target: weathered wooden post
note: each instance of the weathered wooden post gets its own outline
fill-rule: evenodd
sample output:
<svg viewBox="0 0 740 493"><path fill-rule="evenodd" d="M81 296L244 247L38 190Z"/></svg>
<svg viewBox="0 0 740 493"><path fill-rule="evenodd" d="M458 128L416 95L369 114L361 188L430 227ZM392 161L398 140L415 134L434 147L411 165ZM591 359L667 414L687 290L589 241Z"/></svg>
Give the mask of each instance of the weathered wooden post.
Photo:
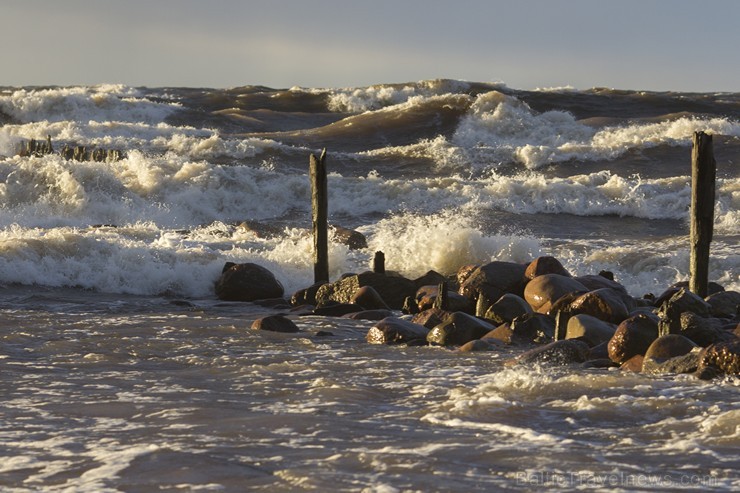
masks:
<svg viewBox="0 0 740 493"><path fill-rule="evenodd" d="M310 167L309 172L311 184L312 204L312 220L314 243L314 280L316 282L329 282L328 248L328 211L327 178L325 162L326 154L325 148L318 159L311 153L310 158Z"/></svg>
<svg viewBox="0 0 740 493"><path fill-rule="evenodd" d="M379 274L385 274L385 257L383 251L376 251L374 256L373 263L373 272Z"/></svg>
<svg viewBox="0 0 740 493"><path fill-rule="evenodd" d="M690 257L690 278L689 287L692 292L703 298L707 296L710 246L713 232L715 192L716 162L713 155L712 136L703 132L695 132L693 140L692 161L692 183L690 233L691 250Z"/></svg>
<svg viewBox="0 0 740 493"><path fill-rule="evenodd" d="M447 310L448 306L448 285L447 281L442 281L438 286L438 292L433 304L434 308L441 310Z"/></svg>

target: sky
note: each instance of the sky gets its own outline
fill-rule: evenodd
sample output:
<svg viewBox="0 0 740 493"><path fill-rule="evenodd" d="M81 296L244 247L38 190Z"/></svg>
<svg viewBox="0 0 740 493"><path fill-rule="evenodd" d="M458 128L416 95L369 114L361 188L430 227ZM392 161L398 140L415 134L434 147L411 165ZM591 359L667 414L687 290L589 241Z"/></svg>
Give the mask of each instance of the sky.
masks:
<svg viewBox="0 0 740 493"><path fill-rule="evenodd" d="M169 86L226 88L253 84L285 89L292 86L333 88L445 78L481 82L500 82L517 89L561 87L703 92L740 91L740 0L453 0L81 0L3 0L0 9L0 86L121 84L152 87Z"/></svg>

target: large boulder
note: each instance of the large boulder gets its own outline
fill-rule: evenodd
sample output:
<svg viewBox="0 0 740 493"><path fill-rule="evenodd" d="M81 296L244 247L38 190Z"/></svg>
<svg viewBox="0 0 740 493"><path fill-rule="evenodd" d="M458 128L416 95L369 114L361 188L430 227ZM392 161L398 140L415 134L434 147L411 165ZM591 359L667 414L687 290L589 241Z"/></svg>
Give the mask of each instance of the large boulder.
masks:
<svg viewBox="0 0 740 493"><path fill-rule="evenodd" d="M221 275L215 285L216 294L219 299L227 301L251 301L283 297L284 289L282 285L268 269L253 263L236 264L228 261L224 267Z"/></svg>
<svg viewBox="0 0 740 493"><path fill-rule="evenodd" d="M616 363L624 364L634 356L639 355L643 356L652 342L658 337L658 325L656 320L652 317L643 314L639 314L621 322L617 328L614 335L610 340L608 346L609 358Z"/></svg>
<svg viewBox="0 0 740 493"><path fill-rule="evenodd" d="M735 291L724 291L710 295L705 300L710 306L710 311L712 316L720 318L734 318L740 314L740 293Z"/></svg>
<svg viewBox="0 0 740 493"><path fill-rule="evenodd" d="M489 332L494 329L494 326L482 320L462 312L456 312L451 315L443 322L432 329L427 336L427 341L431 344L446 346L460 346L472 340L481 338Z"/></svg>
<svg viewBox="0 0 740 493"><path fill-rule="evenodd" d="M368 343L375 344L418 344L425 343L426 337L429 331L426 327L395 317L387 317L376 324L367 332L366 339Z"/></svg>
<svg viewBox="0 0 740 493"><path fill-rule="evenodd" d="M353 303L359 305L368 310L373 309L383 309L388 310L389 308L376 290L371 286L363 286L354 293L350 299L350 303Z"/></svg>
<svg viewBox="0 0 740 493"><path fill-rule="evenodd" d="M583 294L571 302L567 311L572 314L587 314L610 323L618 324L629 317L629 311L618 292L609 288L603 288Z"/></svg>
<svg viewBox="0 0 740 493"><path fill-rule="evenodd" d="M626 288L622 284L601 275L585 275L574 278L585 286L591 291L607 288L612 289L624 295L628 295Z"/></svg>
<svg viewBox="0 0 740 493"><path fill-rule="evenodd" d="M510 325L512 333L511 342L516 343L537 343L539 344L551 342L554 337L555 327L555 320L547 315L539 313L528 313L515 318Z"/></svg>
<svg viewBox="0 0 740 493"><path fill-rule="evenodd" d="M565 339L579 339L585 341L592 347L609 341L613 336L616 331L617 325L602 320L593 316L585 314L579 314L569 318L567 323L566 330Z"/></svg>
<svg viewBox="0 0 740 493"><path fill-rule="evenodd" d="M321 286L328 283L325 281L321 281L308 287L295 292L291 298L291 305L295 306L308 305L316 305L316 294Z"/></svg>
<svg viewBox="0 0 740 493"><path fill-rule="evenodd" d="M699 360L699 352L693 350L699 347L689 339L683 336L676 334L667 334L653 341L647 350L644 357L642 367L642 372L650 374L666 374L691 373L697 369Z"/></svg>
<svg viewBox="0 0 740 493"><path fill-rule="evenodd" d="M450 317L454 313L436 308L430 308L414 315L411 322L422 325L431 330L436 326L442 323Z"/></svg>
<svg viewBox="0 0 740 493"><path fill-rule="evenodd" d="M332 240L338 243L346 245L350 250L362 249L367 248L367 241L365 236L361 233L341 226L334 225L331 226Z"/></svg>
<svg viewBox="0 0 740 493"><path fill-rule="evenodd" d="M415 297L419 311L423 311L434 307L439 295L439 285L425 285L418 289ZM447 304L446 309L453 312L458 311L469 313L473 312L473 304L467 297L463 296L456 292L448 289L447 292Z"/></svg>
<svg viewBox="0 0 740 493"><path fill-rule="evenodd" d="M553 303L565 295L574 292L584 293L589 290L583 284L572 278L557 274L546 274L537 277L528 282L524 290L524 298L534 310L540 313L547 313L550 309Z"/></svg>
<svg viewBox="0 0 740 493"><path fill-rule="evenodd" d="M525 271L525 277L530 280L542 275L549 274L559 274L567 277L571 277L571 275L563 266L558 259L550 256L541 256L530 262Z"/></svg>
<svg viewBox="0 0 740 493"><path fill-rule="evenodd" d="M529 304L523 298L510 293L505 294L487 309L483 317L484 318L491 321L494 325L499 325L503 323L511 323L515 318L530 313L534 313Z"/></svg>
<svg viewBox="0 0 740 493"><path fill-rule="evenodd" d="M705 317L709 316L712 306L703 299L686 288L681 288L661 304L658 310L658 316L662 319L661 328L661 336L670 333L678 333L681 329L681 322L680 318L682 313L691 312L700 316Z"/></svg>
<svg viewBox="0 0 740 493"><path fill-rule="evenodd" d="M698 367L697 374L700 378L711 378L718 375L740 375L740 338L733 341L720 343L712 345L702 350Z"/></svg>
<svg viewBox="0 0 740 493"><path fill-rule="evenodd" d="M469 274L460 285L459 293L468 298L475 303L481 294L491 300L496 300L507 293L513 293L521 296L526 280L524 276L526 267L520 264L500 261L495 261L479 267Z"/></svg>
<svg viewBox="0 0 740 493"><path fill-rule="evenodd" d="M402 277L396 277L367 271L359 274L350 275L330 284L326 284L320 287L316 295L317 303L327 300L333 300L342 303L349 303L358 290L366 285L373 288L390 308L400 310L403 306L405 298L414 295L416 290L413 281Z"/></svg>
<svg viewBox="0 0 740 493"><path fill-rule="evenodd" d="M729 342L737 338L732 332L725 330L723 321L719 319L701 317L691 312L684 312L679 316L680 324L680 330L678 333L688 338L698 345L704 347L721 342Z"/></svg>

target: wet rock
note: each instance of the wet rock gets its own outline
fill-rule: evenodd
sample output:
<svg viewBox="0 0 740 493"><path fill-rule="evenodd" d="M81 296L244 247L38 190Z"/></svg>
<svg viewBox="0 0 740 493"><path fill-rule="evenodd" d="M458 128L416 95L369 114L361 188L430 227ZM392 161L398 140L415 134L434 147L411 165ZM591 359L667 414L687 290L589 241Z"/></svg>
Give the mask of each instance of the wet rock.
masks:
<svg viewBox="0 0 740 493"><path fill-rule="evenodd" d="M579 314L572 317L568 320L565 339L579 339L585 341L592 347L609 341L613 336L616 331L617 325L601 320L593 316L585 314Z"/></svg>
<svg viewBox="0 0 740 493"><path fill-rule="evenodd" d="M598 359L589 359L582 364L581 368L586 369L606 369L615 367L619 366L608 358L600 358Z"/></svg>
<svg viewBox="0 0 740 493"><path fill-rule="evenodd" d="M341 226L333 225L331 228L332 240L338 243L346 245L349 249L354 250L367 248L367 241L365 236L361 233Z"/></svg>
<svg viewBox="0 0 740 493"><path fill-rule="evenodd" d="M503 324L490 331L480 338L488 341L493 340L505 344L510 344L514 343L513 339L514 335L513 331L511 328L510 324Z"/></svg>
<svg viewBox="0 0 740 493"><path fill-rule="evenodd" d="M356 320L363 320L378 321L383 319L394 315L391 310L383 309L374 309L372 310L365 310L357 312L350 313L343 316L345 318Z"/></svg>
<svg viewBox="0 0 740 493"><path fill-rule="evenodd" d="M678 333L681 329L681 314L687 312L692 312L702 317L706 317L710 315L711 306L700 297L685 288L681 288L668 299L661 304L657 312L662 321L661 326L661 336L670 333Z"/></svg>
<svg viewBox="0 0 740 493"><path fill-rule="evenodd" d="M459 347L458 350L460 352L478 352L493 351L499 348L503 345L501 342L491 339L477 339L468 342Z"/></svg>
<svg viewBox="0 0 740 493"><path fill-rule="evenodd" d="M462 286L467 279L480 267L479 265L469 264L470 265L465 265L458 269L456 276L458 288Z"/></svg>
<svg viewBox="0 0 740 493"><path fill-rule="evenodd" d="M537 364L560 365L566 365L578 363L584 363L587 359L589 352L589 347L585 342L576 340L563 340L553 342L543 346L532 349L519 356L516 360L516 364Z"/></svg>
<svg viewBox="0 0 740 493"><path fill-rule="evenodd" d="M330 300L326 302L321 302L313 309L313 315L332 317L342 317L348 314L364 311L364 308L356 304L346 303L339 303Z"/></svg>
<svg viewBox="0 0 740 493"><path fill-rule="evenodd" d="M492 300L496 300L507 293L511 293L521 295L526 279L524 276L525 269L524 265L509 262L495 261L479 267L472 272L460 285L459 293L468 298L475 303L481 294Z"/></svg>
<svg viewBox="0 0 740 493"><path fill-rule="evenodd" d="M556 274L568 277L572 276L556 258L549 256L541 256L532 261L527 267L525 271L525 277L530 280L541 275L550 274Z"/></svg>
<svg viewBox="0 0 740 493"><path fill-rule="evenodd" d="M425 286L430 286L428 285L436 286L448 280L445 276L433 270L431 270L426 273L418 278L413 280L413 282L417 290Z"/></svg>
<svg viewBox="0 0 740 493"><path fill-rule="evenodd" d="M428 285L420 287L416 294L416 298L419 311L423 311L434 307L437 298L439 294L439 285ZM467 298L454 291L448 289L447 294L447 305L446 309L452 312L458 311L462 311L466 313L472 313L473 309L472 302Z"/></svg>
<svg viewBox="0 0 740 493"><path fill-rule="evenodd" d="M454 313L436 308L431 308L417 314L412 318L412 322L422 325L431 330L431 329L447 320L450 316Z"/></svg>
<svg viewBox="0 0 740 493"><path fill-rule="evenodd" d="M623 295L628 296L626 288L622 285L612 279L599 275L587 275L583 276L579 276L574 278L586 287L590 291L608 288L618 292Z"/></svg>
<svg viewBox="0 0 740 493"><path fill-rule="evenodd" d="M400 310L403 306L405 298L409 296L414 296L416 290L413 281L402 277L398 277L366 271L362 273L350 275L330 284L325 284L319 288L316 297L318 303L328 300L332 300L342 303L348 303L359 289L365 286L369 286L373 288L390 308Z"/></svg>
<svg viewBox="0 0 740 493"><path fill-rule="evenodd" d="M494 329L494 326L482 320L462 312L455 312L443 322L432 329L427 336L427 341L431 344L446 346L460 346L472 340L481 338L489 332Z"/></svg>
<svg viewBox="0 0 740 493"><path fill-rule="evenodd" d="M388 306L384 301L376 290L371 286L363 286L357 290L351 298L349 302L359 305L368 310L375 309L382 309L389 310Z"/></svg>
<svg viewBox="0 0 740 493"><path fill-rule="evenodd" d="M621 371L637 372L641 372L644 359L644 356L640 354L636 354L621 364L619 367Z"/></svg>
<svg viewBox="0 0 740 493"><path fill-rule="evenodd" d="M691 312L684 312L679 316L680 329L678 333L688 338L698 345L704 347L721 342L728 342L736 339L735 335L723 328L724 324L722 320L718 319L700 317Z"/></svg>
<svg viewBox="0 0 740 493"><path fill-rule="evenodd" d="M614 335L610 340L608 344L608 350L610 359L617 363L624 363L636 355L644 355L650 345L658 336L658 325L654 318L642 314L624 320L617 328Z"/></svg>
<svg viewBox="0 0 740 493"><path fill-rule="evenodd" d="M536 343L540 344L550 342L554 338L555 324L555 320L547 315L538 313L529 313L518 317L513 320L510 326L513 334L511 341L514 343Z"/></svg>
<svg viewBox="0 0 740 493"><path fill-rule="evenodd" d="M257 221L245 220L236 227L238 232L245 233L250 233L258 238L264 239L277 237L283 233L284 229L270 224L262 223Z"/></svg>
<svg viewBox="0 0 740 493"><path fill-rule="evenodd" d="M376 324L369 330L366 336L367 342L373 344L415 344L421 341L425 341L429 330L423 326L395 317L387 317Z"/></svg>
<svg viewBox="0 0 740 493"><path fill-rule="evenodd" d="M691 373L697 369L700 356L697 345L687 338L676 334L667 334L656 339L647 350L643 360L642 372L650 374L668 374Z"/></svg>
<svg viewBox="0 0 740 493"><path fill-rule="evenodd" d="M252 329L257 330L269 331L273 332L292 333L299 332L300 330L294 322L282 315L273 315L271 316L265 317L255 320L251 326Z"/></svg>
<svg viewBox="0 0 740 493"><path fill-rule="evenodd" d="M527 283L524 292L524 298L535 311L541 313L547 313L550 309L553 303L565 295L573 292L586 293L588 290L583 284L572 278L557 274L545 274L537 277Z"/></svg>
<svg viewBox="0 0 740 493"><path fill-rule="evenodd" d="M269 270L259 265L252 263L237 264L229 262L225 266L220 277L217 281L215 287L216 294L219 299L227 301L253 301L263 299L279 298L283 296L284 290L282 285Z"/></svg>
<svg viewBox="0 0 740 493"><path fill-rule="evenodd" d="M616 291L609 288L602 288L584 294L574 300L570 305L568 311L573 314L587 314L609 323L618 324L629 317L629 311L622 298Z"/></svg>
<svg viewBox="0 0 740 493"><path fill-rule="evenodd" d="M316 305L316 294L321 286L328 283L323 281L312 285L306 288L296 291L290 299L290 304L294 306L307 305Z"/></svg>
<svg viewBox="0 0 740 493"><path fill-rule="evenodd" d="M524 299L511 293L506 293L486 310L483 318L492 321L494 325L499 325L503 323L510 323L516 318L526 314L533 313L532 309Z"/></svg>
<svg viewBox="0 0 740 493"><path fill-rule="evenodd" d="M710 378L720 375L740 375L740 339L736 339L732 341L714 344L702 350L697 371L698 378Z"/></svg>
<svg viewBox="0 0 740 493"><path fill-rule="evenodd" d="M608 346L608 342L604 342L592 347L590 351L589 358L587 359L609 359Z"/></svg>
<svg viewBox="0 0 740 493"><path fill-rule="evenodd" d="M705 300L710 306L710 314L715 317L720 318L733 318L740 314L740 293L733 291L724 291L710 295Z"/></svg>

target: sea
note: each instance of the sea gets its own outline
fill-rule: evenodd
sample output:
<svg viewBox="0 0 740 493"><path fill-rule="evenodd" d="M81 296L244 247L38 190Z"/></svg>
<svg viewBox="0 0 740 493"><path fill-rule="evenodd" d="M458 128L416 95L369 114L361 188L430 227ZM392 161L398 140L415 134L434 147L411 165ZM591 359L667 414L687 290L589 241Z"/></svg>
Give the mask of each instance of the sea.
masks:
<svg viewBox="0 0 740 493"><path fill-rule="evenodd" d="M701 381L689 375L650 376L618 370L506 365L520 348L465 354L451 348L370 345L364 339L373 322L292 314L284 307L217 300L213 287L226 262L252 262L268 268L284 286L286 296L313 283L309 157L327 150L329 223L363 233L368 247L353 250L333 236L329 248L330 278L370 269L375 252L384 251L386 268L413 279L431 270L451 276L462 266L499 260L525 263L543 254L556 257L576 276L609 271L635 297L659 293L688 277L692 138L696 131L712 134L717 174L710 280L740 292L740 93L689 93L565 87L522 90L507 85L442 79L347 88L242 86L228 89L110 85L62 87L0 87L0 492L320 491L395 492L546 491L738 491L740 487L740 377ZM302 331L289 334L251 330L254 319L275 313L287 313ZM120 151L101 161L66 159L63 146ZM55 152L26 156L18 153L32 139L44 144L49 138Z"/></svg>

